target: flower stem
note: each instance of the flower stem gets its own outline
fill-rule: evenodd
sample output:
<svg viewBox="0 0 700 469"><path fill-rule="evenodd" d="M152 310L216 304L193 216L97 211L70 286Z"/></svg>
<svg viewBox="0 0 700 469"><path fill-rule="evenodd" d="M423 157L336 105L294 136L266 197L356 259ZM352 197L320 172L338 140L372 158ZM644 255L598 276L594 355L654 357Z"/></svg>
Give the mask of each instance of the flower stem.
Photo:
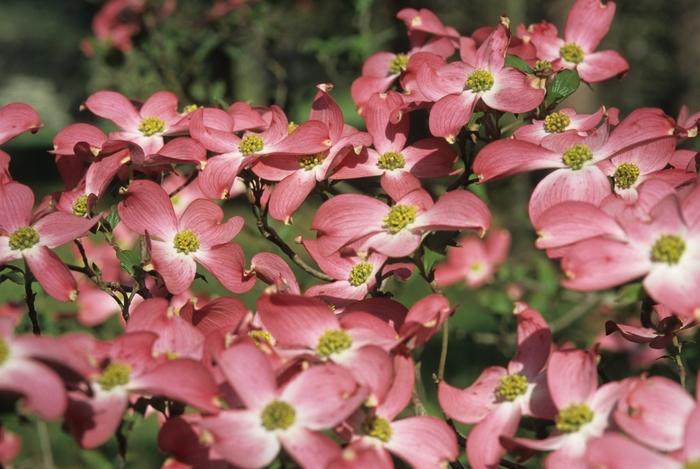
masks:
<svg viewBox="0 0 700 469"><path fill-rule="evenodd" d="M38 314L35 308L35 301L36 295L32 288L32 284L35 279L25 260L24 280L25 296L25 301L27 305L29 318L32 325L32 332L36 335L41 335L41 331L38 319Z"/></svg>
<svg viewBox="0 0 700 469"><path fill-rule="evenodd" d="M686 371L682 356L682 343L679 339L677 335L674 335L672 341L675 351L674 350L673 358L678 369L679 377L681 386L684 388L686 387Z"/></svg>

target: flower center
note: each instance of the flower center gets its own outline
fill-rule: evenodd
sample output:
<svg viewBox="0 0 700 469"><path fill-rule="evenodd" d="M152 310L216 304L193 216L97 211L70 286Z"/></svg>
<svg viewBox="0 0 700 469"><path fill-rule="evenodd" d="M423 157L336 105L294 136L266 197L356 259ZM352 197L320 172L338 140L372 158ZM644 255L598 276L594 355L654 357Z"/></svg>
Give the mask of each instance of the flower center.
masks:
<svg viewBox="0 0 700 469"><path fill-rule="evenodd" d="M406 70L408 63L409 59L408 55L403 53L399 53L392 59L389 65L389 74L395 74L400 73Z"/></svg>
<svg viewBox="0 0 700 469"><path fill-rule="evenodd" d="M552 63L546 60L537 60L533 68L535 75L544 75L548 74L552 72Z"/></svg>
<svg viewBox="0 0 700 469"><path fill-rule="evenodd" d="M257 343L265 343L272 344L273 338L269 332L265 330L252 330L247 333Z"/></svg>
<svg viewBox="0 0 700 469"><path fill-rule="evenodd" d="M580 170L584 165L584 163L592 159L592 153L589 147L584 144L575 144L564 152L562 159L565 165L574 170Z"/></svg>
<svg viewBox="0 0 700 469"><path fill-rule="evenodd" d="M187 254L193 253L199 249L200 245L199 240L197 236L193 231L189 229L185 229L177 233L174 238L173 243L174 247L178 253Z"/></svg>
<svg viewBox="0 0 700 469"><path fill-rule="evenodd" d="M621 189L627 189L633 186L640 174L640 170L638 166L632 163L623 163L617 167L613 175L613 178L615 186Z"/></svg>
<svg viewBox="0 0 700 469"><path fill-rule="evenodd" d="M293 121L291 121L288 123L288 127L287 129L289 134L293 133L293 132L300 126Z"/></svg>
<svg viewBox="0 0 700 469"><path fill-rule="evenodd" d="M164 121L157 117L145 117L141 122L138 129L143 135L149 137L155 134L162 133L165 129L166 125Z"/></svg>
<svg viewBox="0 0 700 469"><path fill-rule="evenodd" d="M248 156L252 154L257 153L263 150L264 144L263 139L259 135L253 134L248 134L243 137L239 145L239 150L244 156Z"/></svg>
<svg viewBox="0 0 700 469"><path fill-rule="evenodd" d="M564 131L569 125L571 121L569 116L565 113L560 111L552 113L545 117L544 122L544 128L546 132L551 133L560 133Z"/></svg>
<svg viewBox="0 0 700 469"><path fill-rule="evenodd" d="M291 405L283 401L274 400L267 405L263 410L261 414L261 422L263 427L268 431L281 430L285 430L294 424L296 417L296 411Z"/></svg>
<svg viewBox="0 0 700 469"><path fill-rule="evenodd" d="M104 391L109 391L118 386L126 385L129 381L131 368L128 364L112 362L104 369L97 380L97 382Z"/></svg>
<svg viewBox="0 0 700 469"><path fill-rule="evenodd" d="M494 78L492 74L487 70L483 69L478 69L470 73L466 81L466 87L475 93L487 91L491 89L494 84Z"/></svg>
<svg viewBox="0 0 700 469"><path fill-rule="evenodd" d="M362 285L367 281L371 274L373 270L373 265L369 263L365 262L361 262L353 266L348 279L351 285L356 287Z"/></svg>
<svg viewBox="0 0 700 469"><path fill-rule="evenodd" d="M684 463L683 468L684 469L700 469L700 459L693 459L695 460L690 460Z"/></svg>
<svg viewBox="0 0 700 469"><path fill-rule="evenodd" d="M9 358L10 350L9 352L9 347L5 340L2 338L0 338L0 366Z"/></svg>
<svg viewBox="0 0 700 469"><path fill-rule="evenodd" d="M344 330L340 329L334 330L326 330L321 336L316 347L316 352L319 357L323 358L327 358L332 355L342 352L350 348L352 344L352 339Z"/></svg>
<svg viewBox="0 0 700 469"><path fill-rule="evenodd" d="M9 238L9 247L14 250L23 250L31 248L39 242L40 238L39 233L32 227L26 226L19 228L12 233Z"/></svg>
<svg viewBox="0 0 700 469"><path fill-rule="evenodd" d="M584 403L572 404L560 411L556 419L556 428L563 432L575 432L581 429L585 424L589 423L593 420L594 414L588 405Z"/></svg>
<svg viewBox="0 0 700 469"><path fill-rule="evenodd" d="M325 158L325 153L317 153L315 154L309 155L302 157L299 161L299 166L305 170L309 171L318 166L322 164Z"/></svg>
<svg viewBox="0 0 700 469"><path fill-rule="evenodd" d="M561 57L566 61L572 63L577 64L581 63L584 59L584 53L580 46L574 43L566 43L561 47L559 52Z"/></svg>
<svg viewBox="0 0 700 469"><path fill-rule="evenodd" d="M651 254L652 261L659 262L664 262L670 265L678 264L686 248L686 243L682 238L676 235L670 235L666 234L659 237L652 247Z"/></svg>
<svg viewBox="0 0 700 469"><path fill-rule="evenodd" d="M400 169L405 166L405 160L402 154L398 152L390 151L381 155L378 160L377 165L380 169L387 170L391 170Z"/></svg>
<svg viewBox="0 0 700 469"><path fill-rule="evenodd" d="M383 220L383 228L388 232L392 234L398 233L415 220L417 215L417 208L412 205L399 204L392 207L387 215Z"/></svg>
<svg viewBox="0 0 700 469"><path fill-rule="evenodd" d="M72 205L72 210L73 214L80 217L84 217L87 213L88 209L88 195L82 195L75 199Z"/></svg>
<svg viewBox="0 0 700 469"><path fill-rule="evenodd" d="M496 391L497 395L504 400L511 401L515 400L518 396L522 395L527 391L528 385L527 378L521 374L517 373L503 376L500 381L500 383Z"/></svg>
<svg viewBox="0 0 700 469"><path fill-rule="evenodd" d="M361 429L362 433L366 435L380 440L385 443L390 440L393 432L389 421L381 417L375 416L367 417L362 424Z"/></svg>
<svg viewBox="0 0 700 469"><path fill-rule="evenodd" d="M200 108L199 107L197 104L190 104L183 107L183 113L188 114L193 112Z"/></svg>

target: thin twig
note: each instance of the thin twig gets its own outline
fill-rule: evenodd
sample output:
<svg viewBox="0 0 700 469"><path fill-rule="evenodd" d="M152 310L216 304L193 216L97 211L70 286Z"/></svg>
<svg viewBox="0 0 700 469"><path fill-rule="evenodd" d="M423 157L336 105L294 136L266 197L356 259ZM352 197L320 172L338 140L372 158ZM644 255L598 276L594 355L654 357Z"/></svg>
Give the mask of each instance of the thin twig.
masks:
<svg viewBox="0 0 700 469"><path fill-rule="evenodd" d="M39 419L37 422L37 430L40 447L43 460L44 469L54 469L55 466L52 453L51 444L50 438L48 430L47 425L44 421Z"/></svg>
<svg viewBox="0 0 700 469"><path fill-rule="evenodd" d="M25 299L28 309L29 318L32 325L32 332L36 335L41 335L41 331L38 319L38 314L35 308L35 301L36 295L32 288L32 284L35 279L25 260L24 281Z"/></svg>
<svg viewBox="0 0 700 469"><path fill-rule="evenodd" d="M444 371L445 369L448 350L449 334L449 318L446 318L443 323L442 332L442 338L441 349L437 374L436 379L436 384L439 384L444 378Z"/></svg>
<svg viewBox="0 0 700 469"><path fill-rule="evenodd" d="M198 174L198 171L193 171L193 173L179 186L174 190L167 195L171 198L176 195L186 187L192 182L194 181Z"/></svg>
<svg viewBox="0 0 700 469"><path fill-rule="evenodd" d="M336 281L335 279L316 269L307 264L280 236L269 224L267 211L261 207L261 203L262 190L258 181L253 180L249 187L252 191L255 199L251 205L251 209L257 221L257 228L264 238L270 241L279 247L287 257L303 270L309 274L321 280L328 282Z"/></svg>
<svg viewBox="0 0 700 469"><path fill-rule="evenodd" d="M686 387L686 375L687 375L685 367L682 356L682 344L679 339L674 333L672 341L675 350L673 356L674 361L678 369L679 377L681 386L684 388Z"/></svg>

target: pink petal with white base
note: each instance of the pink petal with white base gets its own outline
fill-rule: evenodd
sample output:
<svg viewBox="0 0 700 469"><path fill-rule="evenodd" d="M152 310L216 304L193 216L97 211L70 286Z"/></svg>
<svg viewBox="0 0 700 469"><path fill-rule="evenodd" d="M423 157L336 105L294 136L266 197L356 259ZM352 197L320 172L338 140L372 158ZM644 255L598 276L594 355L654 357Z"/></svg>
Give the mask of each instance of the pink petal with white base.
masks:
<svg viewBox="0 0 700 469"><path fill-rule="evenodd" d="M244 224L243 218L238 216L232 217L223 223L224 213L221 207L205 199L199 199L192 202L185 210L179 219L178 226L179 230L189 229L195 232L202 246L214 246L228 242L240 232Z"/></svg>
<svg viewBox="0 0 700 469"><path fill-rule="evenodd" d="M529 215L534 225L538 225L540 216L548 209L560 203L570 201L582 201L598 206L611 192L610 182L603 172L595 165L591 165L578 170L560 169L549 174L534 188L528 207Z"/></svg>
<svg viewBox="0 0 700 469"><path fill-rule="evenodd" d="M34 195L32 191L28 186L15 182L10 182L5 184L0 184L0 230L4 231L9 234L18 228L27 226L31 223L32 209L34 202Z"/></svg>
<svg viewBox="0 0 700 469"><path fill-rule="evenodd" d="M150 246L152 262L155 269L162 277L168 290L175 295L184 292L192 283L195 277L196 271L196 262L191 256L177 252L171 243L152 240Z"/></svg>
<svg viewBox="0 0 700 469"><path fill-rule="evenodd" d="M384 398L379 404L376 409L377 415L390 421L394 420L397 415L408 405L411 399L415 380L415 366L411 357L398 354L394 356L394 379L390 388Z"/></svg>
<svg viewBox="0 0 700 469"><path fill-rule="evenodd" d="M37 131L42 125L39 115L32 107L24 103L11 103L4 106L0 107L0 144L4 143L17 136L27 131Z"/></svg>
<svg viewBox="0 0 700 469"><path fill-rule="evenodd" d="M287 221L299 207L300 207L316 185L316 180L314 172L301 169L288 176L276 185L273 190L268 205L270 214L275 220Z"/></svg>
<svg viewBox="0 0 700 469"><path fill-rule="evenodd" d="M177 231L177 220L170 200L167 194L159 185L151 181L143 180L138 180L131 183L123 201L119 204L118 209L121 220L132 230L137 233L143 235L147 232L163 239L167 239Z"/></svg>
<svg viewBox="0 0 700 469"><path fill-rule="evenodd" d="M245 410L231 410L225 411L214 417L204 418L199 426L214 435L214 441L211 446L218 454L230 463L240 467L253 469L262 468L271 463L279 452L281 445L277 437L274 433L266 431L260 423L261 416L256 413Z"/></svg>
<svg viewBox="0 0 700 469"><path fill-rule="evenodd" d="M360 384L367 387L372 395L380 402L384 400L386 394L392 383L394 372L392 359L388 353L380 347L372 345L367 345L339 356L334 362L344 367L350 371L354 379Z"/></svg>
<svg viewBox="0 0 700 469"><path fill-rule="evenodd" d="M647 467L657 469L679 469L679 463L671 458L658 454L620 434L612 433L607 433L601 437L592 439L587 443L586 452L586 460L590 467L603 467L607 469L627 469L632 467L639 468Z"/></svg>
<svg viewBox="0 0 700 469"><path fill-rule="evenodd" d="M254 276L249 276L246 272L245 256L241 247L235 243L228 243L219 245L207 250L201 250L194 253L194 258L200 263L228 290L234 293L243 293L253 288L256 280Z"/></svg>
<svg viewBox="0 0 700 469"><path fill-rule="evenodd" d="M95 397L89 398L82 393L76 392L71 393L65 417L68 429L83 449L95 448L103 444L113 436L117 429L128 404L128 396L126 392L117 390L112 392L103 391L99 386L94 388Z"/></svg>
<svg viewBox="0 0 700 469"><path fill-rule="evenodd" d="M323 434L311 431L304 428L300 428L292 432L286 433L280 437L283 447L295 461L299 464L301 468L309 469L326 467L328 463L339 456L341 452L340 447L329 437Z"/></svg>
<svg viewBox="0 0 700 469"><path fill-rule="evenodd" d="M676 383L666 378L656 376L647 379L639 378L634 380L627 391L618 403L614 416L615 421L623 430L641 443L665 452L673 451L679 449L683 446L683 427L695 405L694 401L688 393Z"/></svg>
<svg viewBox="0 0 700 469"><path fill-rule="evenodd" d="M141 121L141 119L133 104L126 97L119 93L111 91L101 91L91 94L85 103L85 105L90 111L98 116L112 121L125 130L131 130L136 131Z"/></svg>
<svg viewBox="0 0 700 469"><path fill-rule="evenodd" d="M596 83L623 74L629 70L629 63L618 52L609 50L592 53L586 55L584 61L578 65L577 70L582 80L589 83Z"/></svg>
<svg viewBox="0 0 700 469"><path fill-rule="evenodd" d="M614 218L596 206L587 202L569 201L557 204L544 211L538 218L537 223L538 238L535 245L540 249L547 249L564 246L588 239L603 236L622 241L626 239L626 234Z"/></svg>
<svg viewBox="0 0 700 469"><path fill-rule="evenodd" d="M408 462L416 469L428 469L442 466L446 463L457 458L459 451L454 431L443 421L431 416L417 416L391 422L392 435L390 439L384 446L389 450Z"/></svg>
<svg viewBox="0 0 700 469"><path fill-rule="evenodd" d="M470 91L465 91L457 94L450 94L441 98L435 103L431 109L429 117L429 126L431 134L437 137L442 137L449 141L453 141L458 136L462 129L469 121L472 115L474 107L479 97Z"/></svg>
<svg viewBox="0 0 700 469"><path fill-rule="evenodd" d="M472 385L464 389L458 389L444 382L440 383L438 390L438 397L440 405L447 416L463 423L477 423L486 417L496 405L496 391L502 378L507 375L507 369L493 366L485 369Z"/></svg>
<svg viewBox="0 0 700 469"><path fill-rule="evenodd" d="M89 219L62 212L55 212L47 215L38 220L33 226L40 235L40 244L50 248L54 248L65 244L86 235L90 229L97 223L98 218Z"/></svg>
<svg viewBox="0 0 700 469"><path fill-rule="evenodd" d="M568 288L584 291L590 291L603 289L622 284L645 275L651 267L651 260L636 248L628 244L601 238L596 238L578 243L574 249L567 251L562 261L562 269L568 278L562 283Z"/></svg>
<svg viewBox="0 0 700 469"><path fill-rule="evenodd" d="M278 293L300 294L299 285L293 272L287 263L279 256L272 253L263 252L255 255L251 260L251 269L255 271L256 276L269 285L276 285Z"/></svg>
<svg viewBox="0 0 700 469"><path fill-rule="evenodd" d="M572 350L555 351L550 355L547 371L547 379L552 399L558 409L562 409L571 404L586 402L593 394L598 386L595 356L590 352L570 349Z"/></svg>
<svg viewBox="0 0 700 469"><path fill-rule="evenodd" d="M487 416L473 427L467 440L466 450L470 466L476 469L484 469L497 467L506 450L500 443L500 436L510 437L514 436L519 424L521 415L519 406L506 403L498 406Z"/></svg>
<svg viewBox="0 0 700 469"><path fill-rule="evenodd" d="M178 100L176 95L167 91L158 91L150 96L142 105L139 112L142 117L156 117L161 119L167 123L165 124L173 124L181 118L177 110Z"/></svg>
<svg viewBox="0 0 700 469"><path fill-rule="evenodd" d="M13 360L11 357L0 369L0 390L21 394L27 406L45 419L52 420L61 416L66 408L67 400L63 382L51 369L35 361L18 358Z"/></svg>
<svg viewBox="0 0 700 469"><path fill-rule="evenodd" d="M413 226L425 230L449 230L472 229L482 233L488 229L491 223L491 214L484 202L471 192L458 189L443 194L431 208L425 212L418 215Z"/></svg>
<svg viewBox="0 0 700 469"><path fill-rule="evenodd" d="M594 50L609 30L615 13L616 7L614 2L601 3L600 0L577 0L569 12L565 28L565 37L566 41L575 43L584 49L586 53Z"/></svg>
<svg viewBox="0 0 700 469"><path fill-rule="evenodd" d="M349 372L339 366L331 364L327 364L309 368L296 376L284 387L280 394L280 399L288 403L294 407L297 413L297 421L299 425L312 430L322 430L330 428L338 424L350 416L367 397L367 389L359 385Z"/></svg>
<svg viewBox="0 0 700 469"><path fill-rule="evenodd" d="M215 382L204 366L199 362L191 359L183 358L166 362L133 379L129 384L129 389L133 391L164 396L198 408L203 411L215 413L219 410L215 403L215 398L219 393Z"/></svg>
<svg viewBox="0 0 700 469"><path fill-rule="evenodd" d="M479 176L480 182L485 182L498 177L513 175L522 172L540 169L565 167L561 155L538 145L523 141L505 139L507 140L498 140L487 145L478 153L473 164L473 172Z"/></svg>
<svg viewBox="0 0 700 469"><path fill-rule="evenodd" d="M24 253L25 259L30 270L47 294L60 301L73 301L77 292L77 284L74 278L68 269L58 256L47 248L40 246Z"/></svg>
<svg viewBox="0 0 700 469"><path fill-rule="evenodd" d="M277 393L276 378L267 356L259 350L255 344L249 341L240 341L222 353L217 360L219 366L227 380L232 385L238 396L246 407L256 410L261 409L270 401L274 399Z"/></svg>
<svg viewBox="0 0 700 469"><path fill-rule="evenodd" d="M232 152L215 156L207 160L207 164L198 178L200 188L206 197L213 199L226 199L232 191L232 185L242 166L245 158L238 152Z"/></svg>
<svg viewBox="0 0 700 469"><path fill-rule="evenodd" d="M515 113L521 113L534 109L543 101L544 95L544 90L534 87L530 79L524 74L512 68L506 68L499 71L495 74L496 85L493 90L483 94L482 99L489 107L503 111Z"/></svg>
<svg viewBox="0 0 700 469"><path fill-rule="evenodd" d="M289 346L303 346L315 349L318 343L319 337L328 330L335 330L340 329L340 325L335 315L327 305L320 300L287 294L262 295L257 302L257 311L264 326L277 341L280 345Z"/></svg>

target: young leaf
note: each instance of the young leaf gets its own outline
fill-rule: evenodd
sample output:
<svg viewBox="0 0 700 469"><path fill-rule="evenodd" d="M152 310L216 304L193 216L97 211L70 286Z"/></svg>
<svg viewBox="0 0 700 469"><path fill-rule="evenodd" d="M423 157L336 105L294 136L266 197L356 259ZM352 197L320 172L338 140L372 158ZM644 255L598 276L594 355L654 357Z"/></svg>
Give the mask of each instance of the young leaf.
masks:
<svg viewBox="0 0 700 469"><path fill-rule="evenodd" d="M545 106L549 108L563 100L577 90L580 83L580 79L576 71L570 70L564 70L559 72L548 87L545 99Z"/></svg>
<svg viewBox="0 0 700 469"><path fill-rule="evenodd" d="M532 68L523 60L517 56L508 54L506 55L505 64L506 66L514 68L524 73L528 74L532 74L533 72Z"/></svg>

